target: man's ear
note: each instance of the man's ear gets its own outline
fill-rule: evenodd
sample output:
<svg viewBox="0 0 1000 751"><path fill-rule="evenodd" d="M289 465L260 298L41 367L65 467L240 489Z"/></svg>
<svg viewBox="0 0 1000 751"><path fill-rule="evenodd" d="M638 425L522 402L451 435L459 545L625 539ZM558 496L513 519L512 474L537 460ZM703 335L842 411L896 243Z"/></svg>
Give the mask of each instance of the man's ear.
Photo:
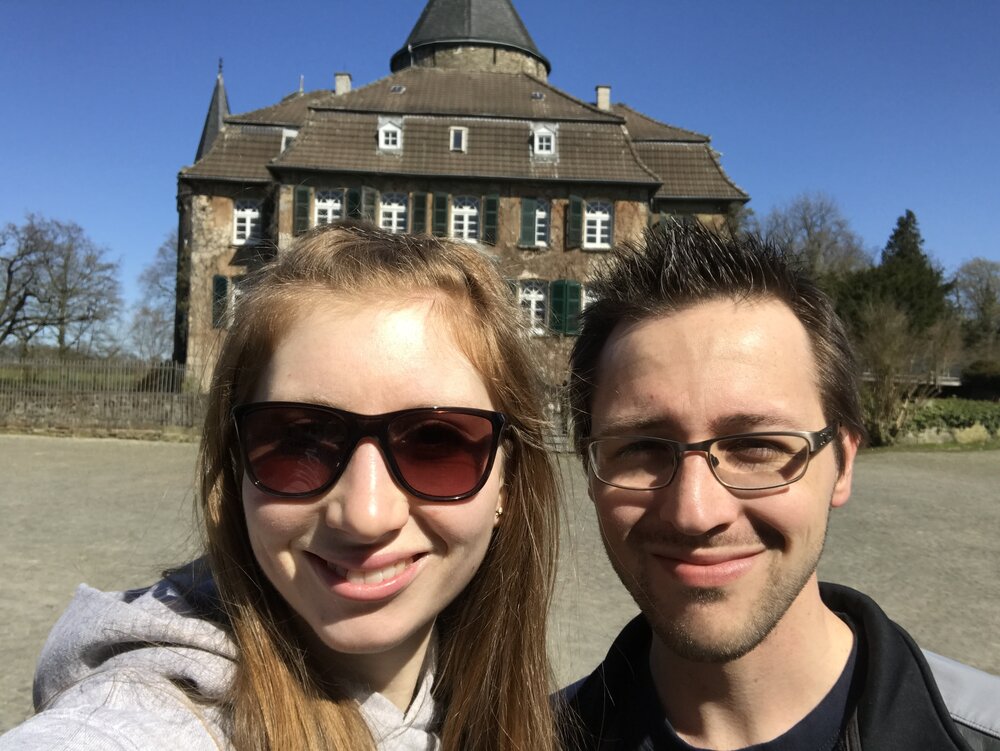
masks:
<svg viewBox="0 0 1000 751"><path fill-rule="evenodd" d="M839 475L835 483L831 499L831 506L835 508L842 506L848 501L852 489L853 471L854 463L859 446L858 438L841 429L838 437L842 450L842 458Z"/></svg>

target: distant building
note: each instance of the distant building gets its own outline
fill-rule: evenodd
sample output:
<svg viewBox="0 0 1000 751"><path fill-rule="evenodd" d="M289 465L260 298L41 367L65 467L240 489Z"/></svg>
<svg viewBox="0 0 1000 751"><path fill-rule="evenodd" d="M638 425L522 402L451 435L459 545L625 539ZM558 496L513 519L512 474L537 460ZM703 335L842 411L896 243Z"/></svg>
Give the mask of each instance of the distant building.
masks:
<svg viewBox="0 0 1000 751"><path fill-rule="evenodd" d="M667 214L720 224L749 198L724 172L707 136L663 123L612 100L610 86L596 86L596 103L584 102L548 84L549 62L538 50L510 0L429 0L406 42L390 59L390 76L354 89L349 73L336 73L334 89L292 93L271 107L231 115L220 70L194 163L178 173L179 269L188 286L179 293L174 355L206 387L221 334L228 324L242 276L311 227L345 217L365 218L394 232L428 233L478 243L495 256L514 286L535 334L547 337L550 379L558 383L580 310L587 304L586 284L591 266L616 241L635 235Z"/></svg>

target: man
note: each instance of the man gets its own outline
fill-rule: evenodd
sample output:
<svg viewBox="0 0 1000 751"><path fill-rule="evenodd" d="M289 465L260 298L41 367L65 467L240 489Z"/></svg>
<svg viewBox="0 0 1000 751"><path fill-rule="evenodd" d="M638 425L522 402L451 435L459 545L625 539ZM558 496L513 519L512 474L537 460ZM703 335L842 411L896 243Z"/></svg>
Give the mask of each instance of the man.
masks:
<svg viewBox="0 0 1000 751"><path fill-rule="evenodd" d="M570 393L578 441L609 560L643 612L623 630L598 670L563 693L568 702L567 746L594 749L745 749L772 751L1000 748L1000 679L931 655L948 695L947 707L925 657L909 636L864 595L841 586L818 584L816 573L830 511L849 499L855 455L864 437L855 364L847 336L828 299L776 251L751 238L728 238L702 228L675 226L646 232L642 243L620 246L590 289L594 296L571 357Z"/></svg>

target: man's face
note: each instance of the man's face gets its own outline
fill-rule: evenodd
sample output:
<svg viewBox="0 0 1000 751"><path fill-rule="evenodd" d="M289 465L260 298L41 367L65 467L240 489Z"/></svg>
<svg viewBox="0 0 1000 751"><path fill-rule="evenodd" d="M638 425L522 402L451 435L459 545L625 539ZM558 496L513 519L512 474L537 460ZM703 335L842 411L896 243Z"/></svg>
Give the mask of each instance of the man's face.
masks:
<svg viewBox="0 0 1000 751"><path fill-rule="evenodd" d="M610 561L667 648L685 659L723 663L752 651L784 618L790 623L819 602L813 578L825 537L829 509L847 502L856 444L844 440L845 466L838 472L833 446L814 455L803 478L789 486L761 491L729 490L714 478L704 453L685 454L672 482L663 489L638 491L609 487L590 475L590 488ZM592 437L639 434L690 442L745 432L792 430L818 431L826 426L817 385L816 365L805 329L787 306L777 301L740 302L726 299L701 303L680 312L616 328L599 359L592 408Z"/></svg>

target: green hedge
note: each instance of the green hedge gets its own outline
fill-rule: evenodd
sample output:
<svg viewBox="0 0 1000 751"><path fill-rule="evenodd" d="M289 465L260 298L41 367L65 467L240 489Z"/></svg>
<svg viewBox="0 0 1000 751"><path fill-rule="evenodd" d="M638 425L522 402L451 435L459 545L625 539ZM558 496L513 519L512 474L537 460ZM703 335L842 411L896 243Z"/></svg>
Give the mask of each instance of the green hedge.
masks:
<svg viewBox="0 0 1000 751"><path fill-rule="evenodd" d="M943 430L968 428L978 422L995 437L1000 435L1000 403L995 402L952 398L930 400L915 413L909 428L915 432L936 428Z"/></svg>

